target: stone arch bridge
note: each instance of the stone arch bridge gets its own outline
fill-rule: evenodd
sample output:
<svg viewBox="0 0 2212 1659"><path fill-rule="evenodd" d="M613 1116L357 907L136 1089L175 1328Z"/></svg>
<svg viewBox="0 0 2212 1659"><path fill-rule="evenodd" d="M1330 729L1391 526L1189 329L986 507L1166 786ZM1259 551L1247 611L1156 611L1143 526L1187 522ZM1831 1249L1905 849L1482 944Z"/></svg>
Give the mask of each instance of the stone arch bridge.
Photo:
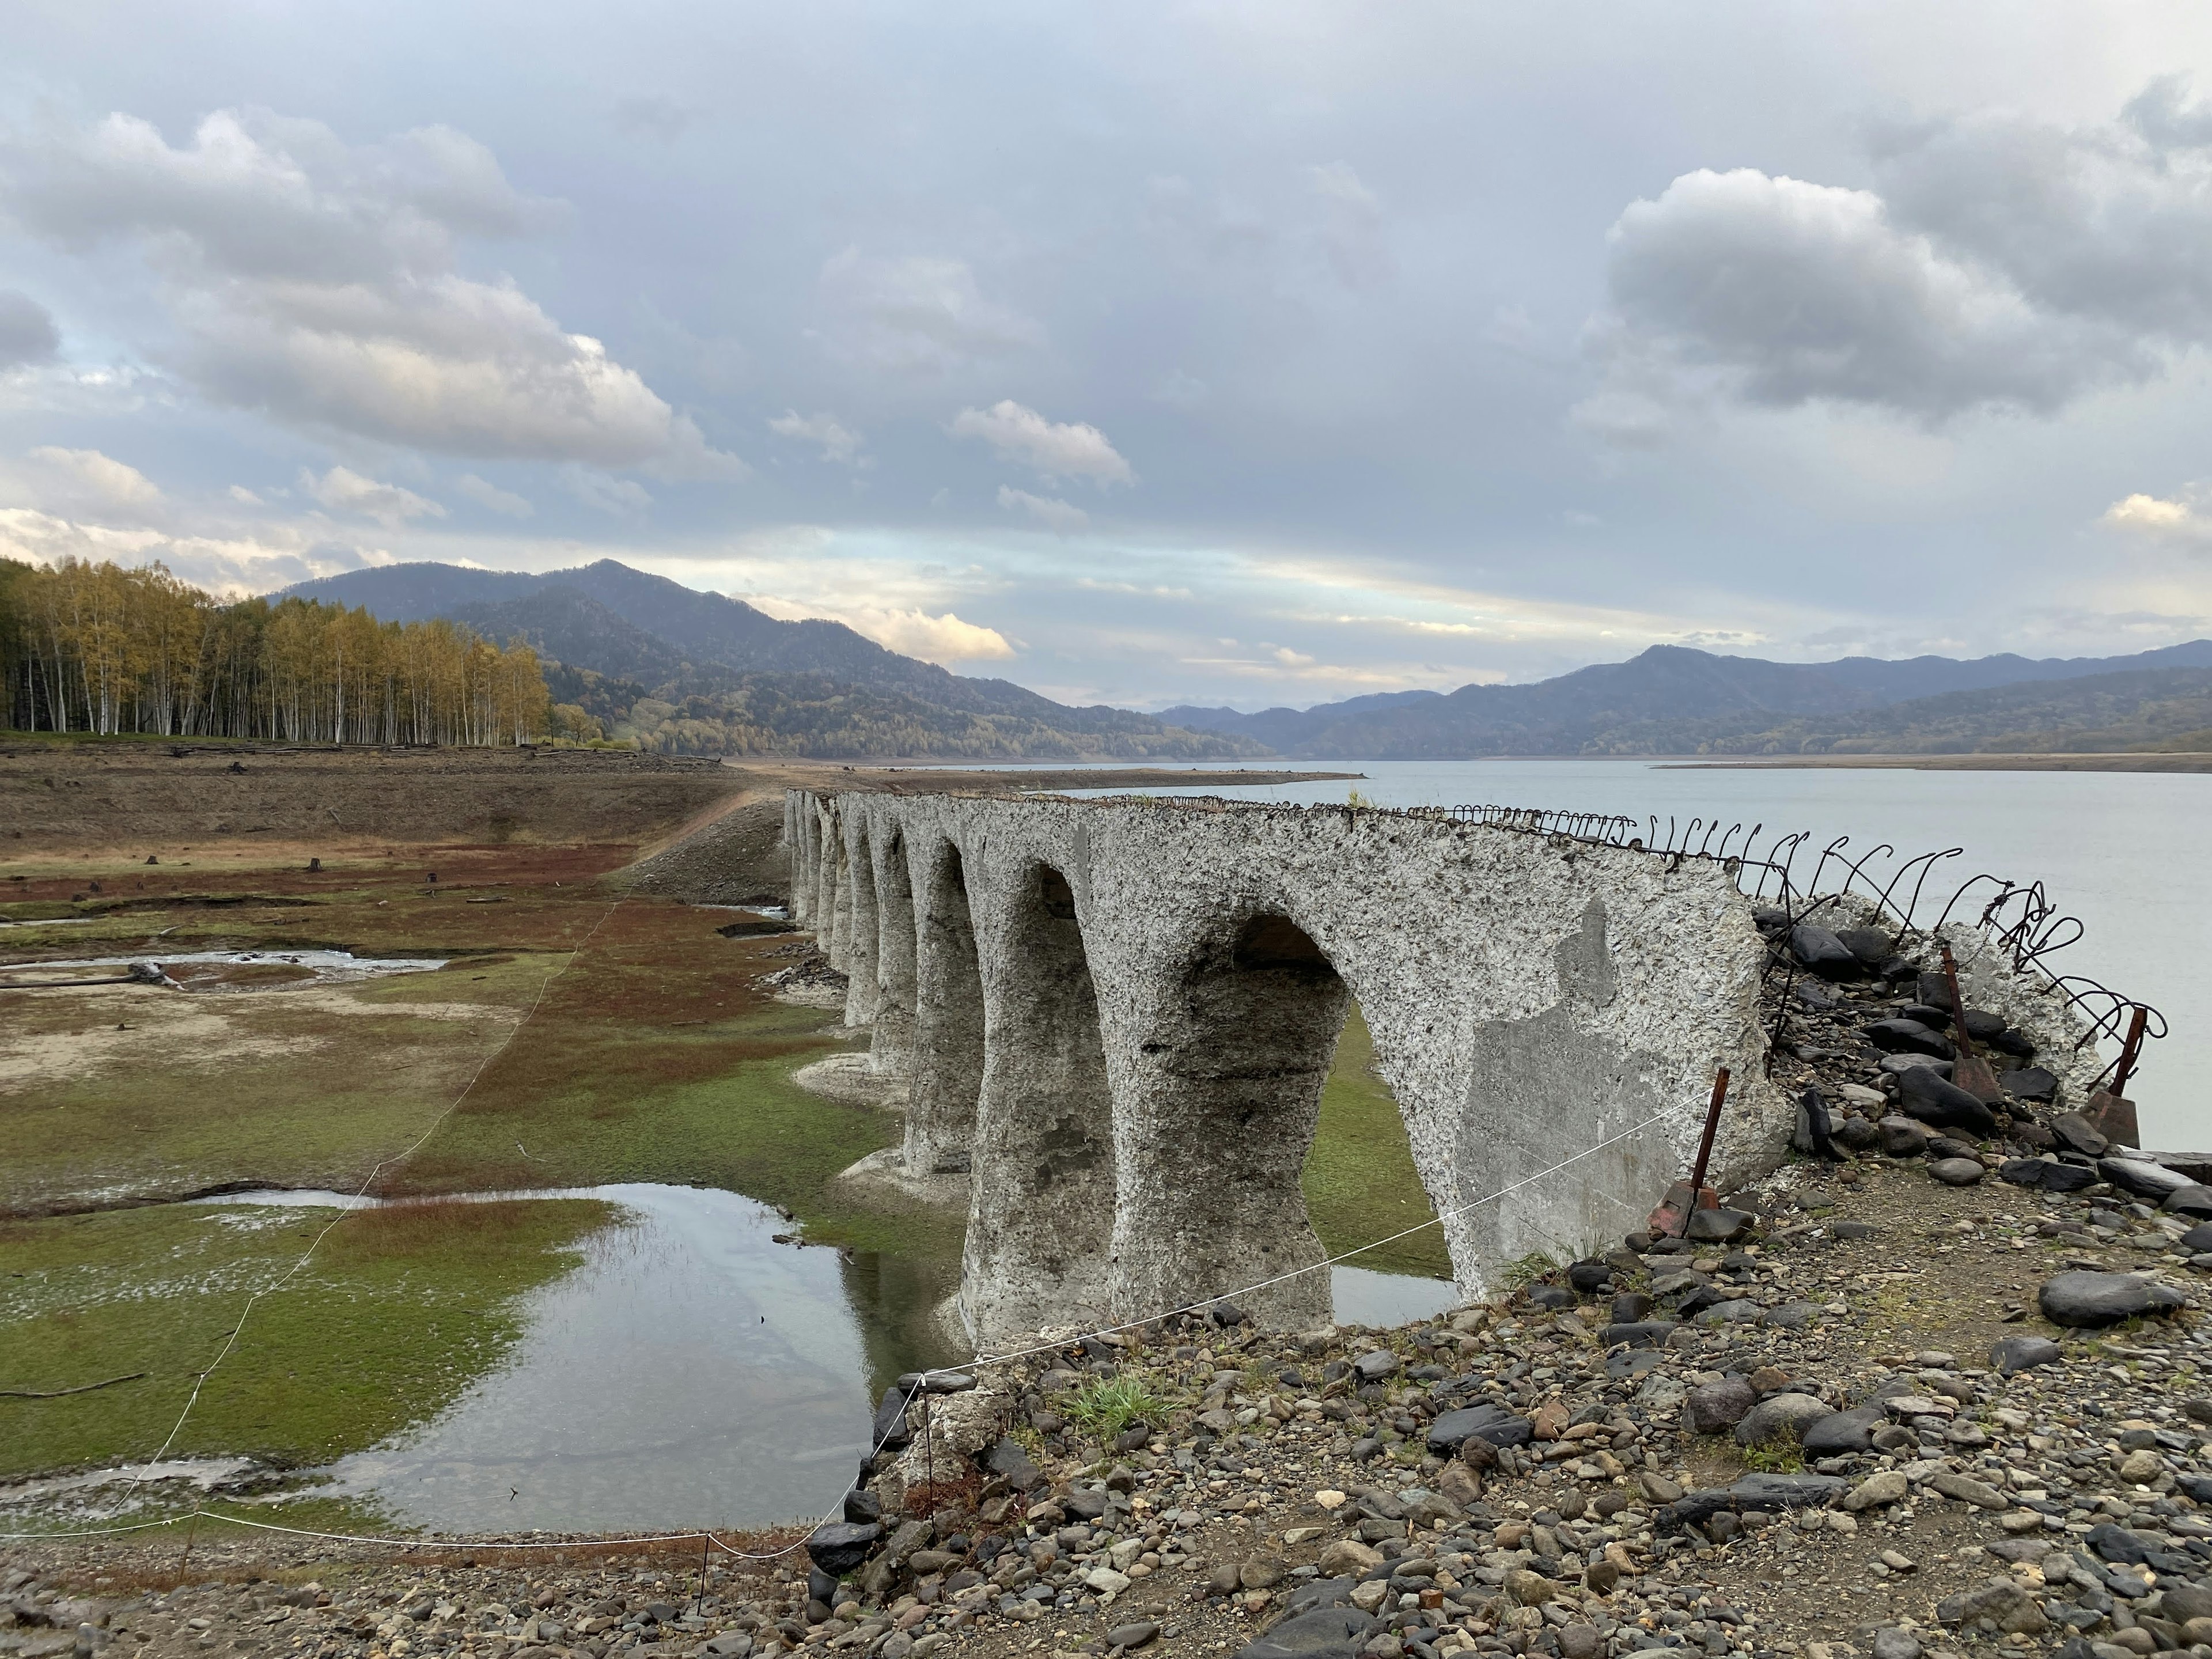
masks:
<svg viewBox="0 0 2212 1659"><path fill-rule="evenodd" d="M966 1170L969 1207L959 1310L978 1344L1052 1326L1135 1321L1321 1261L1299 1182L1340 1029L1357 998L1464 1293L1478 1294L1499 1265L1540 1249L1559 1260L1615 1243L1690 1165L1716 1066L1738 1079L1717 1147L1716 1169L1741 1177L1772 1162L1787 1135L1787 1105L1765 1080L1758 988L1764 952L1748 899L1719 864L1437 817L1338 807L1229 806L1208 802L790 791L785 807L796 911L849 982L847 1024L871 1028L870 1066L908 1081L904 1165L910 1174ZM1303 1329L1329 1319L1329 1275L1317 1271L1237 1297L1263 1324ZM1612 1145L1492 1204L1459 1208L1609 1139Z"/></svg>

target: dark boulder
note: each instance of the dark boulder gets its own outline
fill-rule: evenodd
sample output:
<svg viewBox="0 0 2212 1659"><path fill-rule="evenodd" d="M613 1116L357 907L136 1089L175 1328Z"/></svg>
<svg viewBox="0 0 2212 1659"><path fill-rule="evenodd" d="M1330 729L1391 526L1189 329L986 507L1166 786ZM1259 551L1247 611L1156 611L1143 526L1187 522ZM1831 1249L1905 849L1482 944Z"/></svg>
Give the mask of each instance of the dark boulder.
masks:
<svg viewBox="0 0 2212 1659"><path fill-rule="evenodd" d="M2060 1273L2045 1284L2039 1293L2039 1305L2045 1319L2067 1328L2098 1328L2148 1314L2171 1312L2183 1303L2179 1292L2148 1279L2131 1274L2075 1271Z"/></svg>
<svg viewBox="0 0 2212 1659"><path fill-rule="evenodd" d="M817 1568L835 1577L851 1571L864 1563L884 1534L879 1523L829 1522L816 1528L805 1541L807 1553Z"/></svg>
<svg viewBox="0 0 2212 1659"><path fill-rule="evenodd" d="M1840 980L1859 977L1866 971L1859 959L1833 932L1814 924L1800 923L1791 931L1791 951L1804 968L1825 979Z"/></svg>
<svg viewBox="0 0 2212 1659"><path fill-rule="evenodd" d="M1683 1425L1694 1434L1716 1434L1735 1428L1758 1403L1758 1395L1744 1379L1726 1377L1720 1382L1699 1385L1689 1390L1683 1408Z"/></svg>
<svg viewBox="0 0 2212 1659"><path fill-rule="evenodd" d="M1892 1114L1884 1117L1877 1127L1882 1149L1887 1155L1896 1158L1906 1158L1922 1155L1927 1151L1930 1138L1927 1127L1913 1118L1899 1114Z"/></svg>
<svg viewBox="0 0 2212 1659"><path fill-rule="evenodd" d="M1354 1659L1379 1627L1376 1620L1352 1607L1338 1606L1318 1609L1284 1620L1239 1650L1237 1659Z"/></svg>
<svg viewBox="0 0 2212 1659"><path fill-rule="evenodd" d="M1870 973L1879 972L1893 957L1892 941L1887 933L1875 928L1860 927L1838 930L1834 936L1853 956L1863 969Z"/></svg>
<svg viewBox="0 0 2212 1659"><path fill-rule="evenodd" d="M1610 1282L1613 1270L1611 1264L1601 1259L1592 1258L1577 1261L1568 1267L1569 1284L1576 1290L1585 1294L1592 1294L1606 1287Z"/></svg>
<svg viewBox="0 0 2212 1659"><path fill-rule="evenodd" d="M1993 1050L2024 1060L2032 1059L2037 1051L2033 1039L2025 1032L2016 1028L2008 1027L1990 1039L1987 1046Z"/></svg>
<svg viewBox="0 0 2212 1659"><path fill-rule="evenodd" d="M1837 1155L1832 1139L1827 1103L1816 1088L1808 1088L1799 1100L1791 1145L1802 1155L1832 1161Z"/></svg>
<svg viewBox="0 0 2212 1659"><path fill-rule="evenodd" d="M2091 1158L2100 1158L2109 1150L2110 1142L2078 1113L2068 1112L2052 1117L2048 1126L2063 1148Z"/></svg>
<svg viewBox="0 0 2212 1659"><path fill-rule="evenodd" d="M909 1444L912 1437L905 1421L909 1397L907 1392L893 1387L884 1390L875 1414L872 1427L874 1443L880 1449L896 1450Z"/></svg>
<svg viewBox="0 0 2212 1659"><path fill-rule="evenodd" d="M1723 1243L1735 1242L1750 1231L1754 1218L1749 1213L1725 1207L1696 1209L1691 1212L1684 1236L1689 1241L1694 1243Z"/></svg>
<svg viewBox="0 0 2212 1659"><path fill-rule="evenodd" d="M2019 1100L2037 1103L2048 1103L2054 1100L2059 1081L2053 1073L2044 1068L2033 1066L2000 1073L1999 1085L2008 1094Z"/></svg>
<svg viewBox="0 0 2212 1659"><path fill-rule="evenodd" d="M2047 1338L2027 1335L2004 1338L1990 1346L1989 1365L2002 1376L2010 1376L2027 1370L2057 1363L2063 1354L2059 1344Z"/></svg>
<svg viewBox="0 0 2212 1659"><path fill-rule="evenodd" d="M1996 1172L2001 1179L2009 1183L2025 1188L2039 1188L2043 1187L2047 1171L2063 1166L2039 1158L2008 1158L2001 1163Z"/></svg>
<svg viewBox="0 0 2212 1659"><path fill-rule="evenodd" d="M1427 1435L1428 1449L1440 1455L1449 1457L1468 1438L1480 1438L1496 1448L1526 1444L1534 1435L1530 1420L1492 1403L1444 1412L1431 1423Z"/></svg>
<svg viewBox="0 0 2212 1659"><path fill-rule="evenodd" d="M2002 1016L1987 1011L1968 1008L1964 1015L1964 1028L1968 1037L1978 1045L1986 1046L1996 1041L2008 1028L2008 1023Z"/></svg>
<svg viewBox="0 0 2212 1659"><path fill-rule="evenodd" d="M2193 1255L2212 1253L2212 1223L2193 1227L2181 1236L2179 1241L2183 1249Z"/></svg>
<svg viewBox="0 0 2212 1659"><path fill-rule="evenodd" d="M1631 1347L1658 1347L1662 1346L1678 1327L1674 1322L1662 1321L1617 1324L1606 1327L1600 1337L1603 1346L1609 1349L1624 1344Z"/></svg>
<svg viewBox="0 0 2212 1659"><path fill-rule="evenodd" d="M1864 1117L1845 1115L1832 1120L1829 1136L1834 1144L1855 1154L1870 1152L1879 1142L1879 1132L1875 1125Z"/></svg>
<svg viewBox="0 0 2212 1659"><path fill-rule="evenodd" d="M846 1492L842 1504L843 1519L848 1522L862 1525L880 1523L882 1517L881 1498L875 1493L855 1488Z"/></svg>
<svg viewBox="0 0 2212 1659"><path fill-rule="evenodd" d="M1917 977L1916 994L1918 1001L1948 1012L1954 1006L1948 976L1940 971L1922 971Z"/></svg>
<svg viewBox="0 0 2212 1659"><path fill-rule="evenodd" d="M1978 1184L1985 1174L1984 1167L1978 1159L1965 1158L1948 1158L1936 1160L1929 1164L1928 1172L1931 1178L1943 1184L1961 1188Z"/></svg>
<svg viewBox="0 0 2212 1659"><path fill-rule="evenodd" d="M2063 1161L2045 1167L2047 1171L2041 1183L2045 1191L2053 1193L2078 1192L2097 1183L2097 1173L2093 1168Z"/></svg>
<svg viewBox="0 0 2212 1659"><path fill-rule="evenodd" d="M1004 1478L1015 1492L1026 1492L1036 1487L1043 1480L1042 1471L1017 1441L1009 1437L1001 1438L985 1455L982 1465L990 1474Z"/></svg>
<svg viewBox="0 0 2212 1659"><path fill-rule="evenodd" d="M1832 1413L1811 1424L1805 1431L1801 1443L1805 1455L1809 1459L1868 1451L1871 1435L1887 1419L1884 1408L1878 1405L1860 1407Z"/></svg>
<svg viewBox="0 0 2212 1659"><path fill-rule="evenodd" d="M2200 1184L2191 1183L2170 1193L2161 1202L2160 1207L2168 1213L2183 1216L2197 1221L2212 1218L2212 1189Z"/></svg>
<svg viewBox="0 0 2212 1659"><path fill-rule="evenodd" d="M1893 1017L1917 1023L1939 1032L1948 1033L1953 1022L1948 1008L1923 1002L1906 1004L1896 1010Z"/></svg>
<svg viewBox="0 0 2212 1659"><path fill-rule="evenodd" d="M1981 1139L1995 1132L1995 1117L1990 1108L1973 1095L1921 1066L1906 1073L1899 1079L1899 1103L1906 1114L1938 1127L1958 1127Z"/></svg>
<svg viewBox="0 0 2212 1659"><path fill-rule="evenodd" d="M1611 1303L1609 1323L1615 1325L1638 1323L1648 1319L1655 1305L1652 1297L1642 1292L1625 1291L1615 1295Z"/></svg>
<svg viewBox="0 0 2212 1659"><path fill-rule="evenodd" d="M1899 1017L1873 1022L1862 1029L1868 1041L1884 1053L1915 1053L1942 1060L1953 1060L1955 1051L1948 1038L1917 1022Z"/></svg>
<svg viewBox="0 0 2212 1659"><path fill-rule="evenodd" d="M2098 1170L2104 1179L2119 1189L2154 1203L2161 1202L2169 1194L2193 1184L2188 1177L2148 1160L2110 1156L2099 1161Z"/></svg>
<svg viewBox="0 0 2212 1659"><path fill-rule="evenodd" d="M1850 1482L1843 1477L1807 1474L1752 1474L1741 1478L1729 1489L1740 1509L1781 1510L1825 1506L1848 1489Z"/></svg>

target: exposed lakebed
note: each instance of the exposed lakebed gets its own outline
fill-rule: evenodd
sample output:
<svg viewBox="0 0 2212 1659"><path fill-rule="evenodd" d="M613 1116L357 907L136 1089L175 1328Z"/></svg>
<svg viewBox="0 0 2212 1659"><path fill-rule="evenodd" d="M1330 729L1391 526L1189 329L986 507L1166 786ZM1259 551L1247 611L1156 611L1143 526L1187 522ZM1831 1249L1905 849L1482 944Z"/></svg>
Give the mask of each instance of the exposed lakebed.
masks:
<svg viewBox="0 0 2212 1659"><path fill-rule="evenodd" d="M522 1336L502 1363L428 1421L330 1467L322 1493L364 1500L400 1523L441 1531L635 1529L706 1524L738 1527L819 1516L834 1507L859 1463L875 1397L899 1371L961 1358L933 1328L934 1305L953 1288L946 1271L874 1253L775 1243L792 1225L775 1207L717 1188L629 1183L491 1197L594 1198L619 1205L624 1219L590 1237L577 1267L525 1297ZM1457 1299L1449 1282L1339 1267L1331 1270L1338 1319L1382 1325L1437 1312ZM249 1210L257 1206L358 1207L376 1202L331 1192L239 1194L203 1202Z"/></svg>

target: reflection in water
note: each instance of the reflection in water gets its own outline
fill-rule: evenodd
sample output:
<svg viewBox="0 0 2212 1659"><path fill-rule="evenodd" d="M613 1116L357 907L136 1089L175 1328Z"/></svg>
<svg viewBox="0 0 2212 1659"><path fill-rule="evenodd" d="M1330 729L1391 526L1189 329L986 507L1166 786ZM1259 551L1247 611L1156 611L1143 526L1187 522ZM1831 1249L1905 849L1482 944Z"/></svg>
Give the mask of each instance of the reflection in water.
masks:
<svg viewBox="0 0 2212 1659"><path fill-rule="evenodd" d="M835 1505L866 1449L874 1376L945 1356L922 1352L908 1338L927 1312L895 1307L901 1286L927 1294L927 1273L860 1256L846 1265L836 1250L773 1244L780 1218L769 1207L726 1191L647 1185L616 1185L547 1196L598 1196L623 1205L630 1218L591 1240L579 1269L526 1298L524 1336L509 1361L429 1424L336 1465L337 1492L372 1496L398 1518L444 1530L636 1528L672 1524L749 1525L823 1514ZM872 1279L884 1290L872 1304L848 1302L847 1285Z"/></svg>
<svg viewBox="0 0 2212 1659"><path fill-rule="evenodd" d="M1339 1324L1358 1323L1371 1327L1389 1327L1438 1316L1459 1305L1460 1298L1454 1281L1380 1273L1367 1269L1340 1266L1332 1268L1333 1316Z"/></svg>
<svg viewBox="0 0 2212 1659"><path fill-rule="evenodd" d="M331 1495L366 1498L398 1521L441 1532L628 1530L704 1525L740 1527L819 1516L833 1510L866 1451L873 1403L899 1372L959 1362L935 1323L937 1307L957 1289L957 1261L775 1244L782 1220L773 1208L725 1190L647 1184L477 1196L596 1198L621 1206L624 1219L588 1239L576 1269L523 1298L523 1335L506 1361L432 1420L332 1466ZM1332 1270L1336 1318L1374 1327L1431 1316L1455 1304L1452 1283L1340 1267ZM207 1200L210 1204L371 1206L380 1202L326 1193L276 1192Z"/></svg>

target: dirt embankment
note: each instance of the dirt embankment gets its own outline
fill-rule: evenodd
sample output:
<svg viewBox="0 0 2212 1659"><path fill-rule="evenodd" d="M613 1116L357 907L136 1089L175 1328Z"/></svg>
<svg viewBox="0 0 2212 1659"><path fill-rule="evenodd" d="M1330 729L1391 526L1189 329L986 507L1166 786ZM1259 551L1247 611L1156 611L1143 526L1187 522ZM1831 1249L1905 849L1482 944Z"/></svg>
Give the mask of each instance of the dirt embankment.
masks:
<svg viewBox="0 0 2212 1659"><path fill-rule="evenodd" d="M635 843L653 839L742 790L747 778L712 758L578 750L294 750L19 742L0 746L0 856L45 849L142 848L149 853L240 837L259 842Z"/></svg>

